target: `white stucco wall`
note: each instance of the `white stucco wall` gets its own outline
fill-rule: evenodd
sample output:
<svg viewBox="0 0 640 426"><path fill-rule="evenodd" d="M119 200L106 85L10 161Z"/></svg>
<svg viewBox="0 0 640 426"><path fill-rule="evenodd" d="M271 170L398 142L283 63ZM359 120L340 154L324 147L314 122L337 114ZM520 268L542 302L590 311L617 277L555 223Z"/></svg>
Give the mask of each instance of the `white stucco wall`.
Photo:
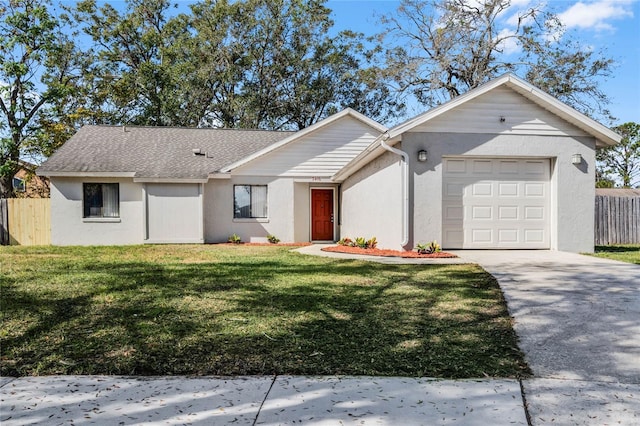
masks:
<svg viewBox="0 0 640 426"><path fill-rule="evenodd" d="M409 153L411 168L411 183L410 190L413 213L410 233L413 245L418 241L436 239L442 241L442 156L462 156L513 157L522 158L531 157L551 159L551 249L576 252L593 252L594 219L595 139L588 137L554 136L473 134L451 133L404 133L402 141L403 150ZM428 161L424 163L417 162L417 152L423 149L428 151ZM573 165L570 160L573 154L581 154L584 160L580 166Z"/></svg>
<svg viewBox="0 0 640 426"><path fill-rule="evenodd" d="M342 185L341 189L342 193L341 198L342 205L341 218L342 222L340 236L352 238L359 237L370 238L376 236L379 248L402 250L400 243L402 239L402 171L400 157L387 151L372 161L348 178Z"/></svg>
<svg viewBox="0 0 640 426"><path fill-rule="evenodd" d="M150 243L203 243L203 204L202 184L198 183L146 183L144 187L146 196L147 238L145 242Z"/></svg>
<svg viewBox="0 0 640 426"><path fill-rule="evenodd" d="M137 244L143 243L143 217L142 184L134 183L132 179L98 178L73 178L51 177L51 240L53 245L104 245ZM83 182L119 183L120 207L120 218L116 221L103 221L99 219L83 219Z"/></svg>
<svg viewBox="0 0 640 426"><path fill-rule="evenodd" d="M335 188L335 202L337 206L337 185L329 184L316 184L309 182L300 182L293 178L262 177L248 176L235 176L230 179L213 179L204 185L204 217L205 243L227 242L229 236L235 233L241 237L243 242L260 241L265 239L268 234L274 235L284 242L310 242L310 187ZM234 219L233 214L233 185L268 185L268 219ZM336 226L336 239L339 233Z"/></svg>
<svg viewBox="0 0 640 426"><path fill-rule="evenodd" d="M265 238L269 234L275 235L283 242L294 242L294 180L289 178L242 176L229 179L213 179L204 185L204 216L205 242L226 242L229 236L235 233L241 237L243 242L250 242L252 238ZM233 185L267 185L268 209L268 219L233 219Z"/></svg>
<svg viewBox="0 0 640 426"><path fill-rule="evenodd" d="M309 183L303 182L294 182L294 242L305 242L310 241L310 194Z"/></svg>

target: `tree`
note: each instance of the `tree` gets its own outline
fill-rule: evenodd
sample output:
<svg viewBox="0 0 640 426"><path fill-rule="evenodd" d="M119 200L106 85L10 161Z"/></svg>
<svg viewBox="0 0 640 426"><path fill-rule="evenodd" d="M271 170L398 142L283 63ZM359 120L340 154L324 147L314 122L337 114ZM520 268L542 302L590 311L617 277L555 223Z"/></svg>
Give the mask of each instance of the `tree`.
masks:
<svg viewBox="0 0 640 426"><path fill-rule="evenodd" d="M615 188L615 182L613 178L608 174L598 165L596 167L596 185L595 183L596 188Z"/></svg>
<svg viewBox="0 0 640 426"><path fill-rule="evenodd" d="M619 180L624 188L640 187L640 124L633 122L628 122L612 129L622 136L621 142L611 147L600 149L597 153L597 158L604 173L612 175Z"/></svg>
<svg viewBox="0 0 640 426"><path fill-rule="evenodd" d="M248 0L229 3L225 1L204 1L193 6L192 27L194 31L198 62L198 85L211 95L212 103L206 114L206 122L227 127L282 129L302 129L345 107L351 107L374 117L393 116L401 112L404 105L393 100L387 86L377 76L375 67L368 63L374 55L361 42L362 34L343 32L334 37L327 35L333 24L330 18L330 11L324 4L324 0Z"/></svg>
<svg viewBox="0 0 640 426"><path fill-rule="evenodd" d="M331 38L328 34L333 22L323 0L204 0L190 6L190 12L172 16L169 0L128 0L126 11L120 11L107 4L99 7L94 0L85 0L70 10L80 30L89 35L94 45L88 54L94 58L95 65L88 68L79 91L89 104L83 110L104 111L100 119L106 122L156 125L234 127L276 129L299 129L310 125L339 109L349 106L366 113L393 114L401 110L402 104L392 101L389 90L375 75L375 67L367 65L371 53L358 41L361 35L346 33Z"/></svg>
<svg viewBox="0 0 640 426"><path fill-rule="evenodd" d="M588 114L608 114L606 110L607 98L596 83L597 79L610 75L613 62L594 51L585 49L570 38L556 16L543 10L541 6L527 8L510 17L506 15L512 12L511 0L487 0L470 2L465 0L403 0L395 15L382 19L388 30L381 37L394 37L398 45L387 50L387 76L401 95L413 94L419 102L431 107L460 95L506 72L514 72L566 103Z"/></svg>
<svg viewBox="0 0 640 426"><path fill-rule="evenodd" d="M72 44L60 31L59 21L50 14L47 8L49 4L40 0L10 0L0 2L0 94L1 130L0 147L0 198L13 196L12 178L19 169L19 162L21 154L30 153L37 156L42 154L43 143L37 123L42 113L49 107L51 102L67 94L73 77L71 64L67 55Z"/></svg>
<svg viewBox="0 0 640 426"><path fill-rule="evenodd" d="M105 122L163 126L178 125L197 125L199 118L192 108L185 108L185 103L192 103L183 69L192 59L185 50L185 44L190 38L187 19L183 16L170 17L171 3L167 0L127 0L127 10L120 12L108 3L98 8L95 0L84 0L69 10L77 27L91 38L93 44L84 54L92 60L84 70L82 80L79 84L79 91L87 95L90 109L98 108L102 113L98 120Z"/></svg>

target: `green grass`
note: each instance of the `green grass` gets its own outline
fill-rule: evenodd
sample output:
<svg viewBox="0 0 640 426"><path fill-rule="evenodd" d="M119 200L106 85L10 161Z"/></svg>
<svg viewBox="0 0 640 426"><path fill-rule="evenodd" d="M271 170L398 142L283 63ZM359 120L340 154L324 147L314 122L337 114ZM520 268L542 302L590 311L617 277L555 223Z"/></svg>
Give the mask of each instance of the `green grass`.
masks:
<svg viewBox="0 0 640 426"><path fill-rule="evenodd" d="M596 246L594 256L617 260L630 263L640 264L640 245L613 245L611 246Z"/></svg>
<svg viewBox="0 0 640 426"><path fill-rule="evenodd" d="M303 256L283 247L181 245L176 246L0 248L0 271L2 323L0 327L0 366L2 375L95 374L156 375L249 375L272 374L421 376L455 378L527 376L529 372L517 344L502 294L494 278L475 265L389 265Z"/></svg>

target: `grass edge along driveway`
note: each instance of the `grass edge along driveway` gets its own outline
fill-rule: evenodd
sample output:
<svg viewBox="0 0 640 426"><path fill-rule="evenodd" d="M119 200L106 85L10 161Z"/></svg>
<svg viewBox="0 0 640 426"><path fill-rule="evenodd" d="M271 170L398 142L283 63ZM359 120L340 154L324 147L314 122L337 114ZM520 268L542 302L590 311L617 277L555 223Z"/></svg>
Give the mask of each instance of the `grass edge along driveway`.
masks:
<svg viewBox="0 0 640 426"><path fill-rule="evenodd" d="M598 257L616 260L640 265L640 244L630 244L628 245L621 245L599 246L595 246L595 253L590 253L590 255Z"/></svg>
<svg viewBox="0 0 640 426"><path fill-rule="evenodd" d="M0 300L3 318L0 328L0 364L2 376L69 374L165 375L250 375L273 374L310 375L365 375L458 378L527 376L529 372L519 348L502 294L495 279L476 265L390 265L307 256L291 252L291 248L211 245L160 245L115 247L0 247Z"/></svg>

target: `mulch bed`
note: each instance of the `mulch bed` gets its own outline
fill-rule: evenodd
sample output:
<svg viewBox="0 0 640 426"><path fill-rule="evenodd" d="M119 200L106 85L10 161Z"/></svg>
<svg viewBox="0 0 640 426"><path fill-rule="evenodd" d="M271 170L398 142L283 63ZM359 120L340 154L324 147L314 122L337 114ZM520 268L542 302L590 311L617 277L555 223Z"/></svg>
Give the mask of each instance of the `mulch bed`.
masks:
<svg viewBox="0 0 640 426"><path fill-rule="evenodd" d="M412 251L403 251L380 249L363 249L358 247L340 246L332 246L330 247L322 248L322 251L342 253L367 255L387 257L418 258L454 258L459 257L453 254L445 252L440 252L428 254L422 254Z"/></svg>
<svg viewBox="0 0 640 426"><path fill-rule="evenodd" d="M235 246L282 246L299 247L308 246L312 244L308 242L306 243L275 243L277 244L266 242L268 243L258 243L242 242L240 243L215 243L216 245Z"/></svg>

